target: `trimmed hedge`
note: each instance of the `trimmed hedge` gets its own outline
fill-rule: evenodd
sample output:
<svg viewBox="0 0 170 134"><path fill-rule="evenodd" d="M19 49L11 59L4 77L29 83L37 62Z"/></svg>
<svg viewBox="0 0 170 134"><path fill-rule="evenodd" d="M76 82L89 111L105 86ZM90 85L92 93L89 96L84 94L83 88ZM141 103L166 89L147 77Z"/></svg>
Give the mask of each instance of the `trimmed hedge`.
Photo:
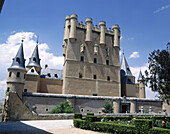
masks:
<svg viewBox="0 0 170 134"><path fill-rule="evenodd" d="M94 113L87 113L87 115L94 116Z"/></svg>
<svg viewBox="0 0 170 134"><path fill-rule="evenodd" d="M153 128L149 130L149 134L170 134L170 129L166 129L158 128Z"/></svg>
<svg viewBox="0 0 170 134"><path fill-rule="evenodd" d="M78 119L82 119L82 114L80 113L75 113L74 116L74 118Z"/></svg>
<svg viewBox="0 0 170 134"><path fill-rule="evenodd" d="M137 119L135 120L136 132L142 134L147 134L150 128L152 128L152 120L144 119Z"/></svg>

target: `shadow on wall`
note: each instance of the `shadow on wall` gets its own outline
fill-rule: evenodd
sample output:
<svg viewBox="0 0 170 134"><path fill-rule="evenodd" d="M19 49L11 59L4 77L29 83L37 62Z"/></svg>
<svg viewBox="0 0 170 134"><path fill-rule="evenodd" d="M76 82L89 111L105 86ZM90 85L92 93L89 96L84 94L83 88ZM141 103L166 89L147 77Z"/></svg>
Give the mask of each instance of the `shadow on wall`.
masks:
<svg viewBox="0 0 170 134"><path fill-rule="evenodd" d="M18 122L1 122L0 125L0 134L17 134L15 133L24 134L28 133L31 134L36 134L34 133L41 134L53 134L46 131L35 127L24 123L20 121L16 121Z"/></svg>

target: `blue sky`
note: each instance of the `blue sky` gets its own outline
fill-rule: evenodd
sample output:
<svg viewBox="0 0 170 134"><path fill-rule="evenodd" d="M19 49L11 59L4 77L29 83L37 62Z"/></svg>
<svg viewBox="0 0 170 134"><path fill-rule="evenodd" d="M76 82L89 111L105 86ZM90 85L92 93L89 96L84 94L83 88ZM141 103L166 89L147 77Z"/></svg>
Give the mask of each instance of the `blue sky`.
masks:
<svg viewBox="0 0 170 134"><path fill-rule="evenodd" d="M98 25L99 21L106 21L107 28L110 28L114 24L118 24L121 29L122 40L121 38L121 48L124 52L130 66L136 69L141 68L145 66L148 60L148 56L150 52L156 49L163 49L169 40L170 38L170 0L104 0L88 0L84 1L76 0L66 0L62 1L52 0L10 0L12 1L6 0L3 7L2 12L0 15L0 45L7 42L8 38L11 36L21 32L30 32L39 35L39 42L47 44L49 48L47 52L57 57L62 55L62 49L63 37L65 18L66 15L77 14L78 16L78 22L83 21L84 24L86 18L91 17L94 25ZM4 81L6 78L5 73L2 73L3 77L0 78L0 81ZM137 52L137 55L132 56L131 58L127 58L134 52ZM0 70L2 72L4 70Z"/></svg>

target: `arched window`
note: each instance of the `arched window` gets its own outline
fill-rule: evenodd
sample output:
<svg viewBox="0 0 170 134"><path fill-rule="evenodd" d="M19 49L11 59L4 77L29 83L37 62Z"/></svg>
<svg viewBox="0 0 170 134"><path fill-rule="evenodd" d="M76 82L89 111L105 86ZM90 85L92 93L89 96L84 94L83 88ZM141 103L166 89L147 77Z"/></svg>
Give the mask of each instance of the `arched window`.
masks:
<svg viewBox="0 0 170 134"><path fill-rule="evenodd" d="M33 61L36 62L36 58L34 57L33 56Z"/></svg>
<svg viewBox="0 0 170 134"><path fill-rule="evenodd" d="M31 72L34 73L34 69L31 69Z"/></svg>
<svg viewBox="0 0 170 134"><path fill-rule="evenodd" d="M49 77L51 77L51 74L49 73L46 75Z"/></svg>
<svg viewBox="0 0 170 134"><path fill-rule="evenodd" d="M56 74L54 74L54 77L58 78L58 75Z"/></svg>
<svg viewBox="0 0 170 134"><path fill-rule="evenodd" d="M18 56L16 59L16 62L20 62L20 58Z"/></svg>
<svg viewBox="0 0 170 134"><path fill-rule="evenodd" d="M20 72L17 72L17 76L19 79L20 75Z"/></svg>

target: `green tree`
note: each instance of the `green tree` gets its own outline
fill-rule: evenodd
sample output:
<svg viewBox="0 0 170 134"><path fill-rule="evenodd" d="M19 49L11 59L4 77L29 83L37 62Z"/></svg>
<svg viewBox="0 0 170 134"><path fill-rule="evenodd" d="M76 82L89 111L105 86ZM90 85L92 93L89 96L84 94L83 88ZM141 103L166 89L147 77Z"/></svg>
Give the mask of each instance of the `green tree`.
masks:
<svg viewBox="0 0 170 134"><path fill-rule="evenodd" d="M104 102L103 106L104 108L103 112L106 113L113 113L113 101L106 99Z"/></svg>
<svg viewBox="0 0 170 134"><path fill-rule="evenodd" d="M73 113L74 111L74 110L71 103L67 98L64 102L62 102L50 111L50 113L54 114L55 113Z"/></svg>
<svg viewBox="0 0 170 134"><path fill-rule="evenodd" d="M159 92L161 99L165 102L169 104L170 96L170 56L169 47L170 43L167 44L167 49L161 50L155 50L149 54L148 63L149 63L148 72L147 70L145 71L146 77L146 84L149 83L149 87L153 90L151 91L155 91Z"/></svg>

